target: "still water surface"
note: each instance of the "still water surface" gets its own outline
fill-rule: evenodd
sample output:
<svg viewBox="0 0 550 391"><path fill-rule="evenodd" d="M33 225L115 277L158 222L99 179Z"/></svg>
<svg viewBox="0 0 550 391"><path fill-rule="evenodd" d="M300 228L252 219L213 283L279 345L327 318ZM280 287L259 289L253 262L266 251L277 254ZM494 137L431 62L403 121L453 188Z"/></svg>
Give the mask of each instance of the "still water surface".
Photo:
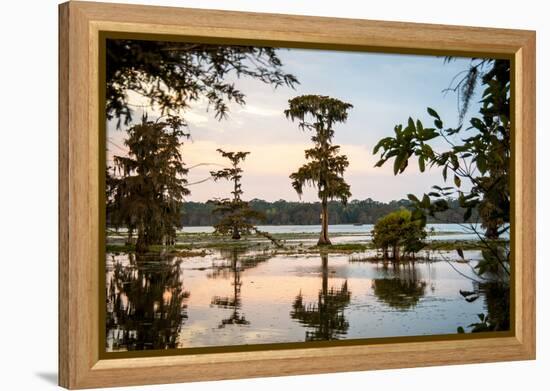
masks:
<svg viewBox="0 0 550 391"><path fill-rule="evenodd" d="M243 253L235 250L225 250L202 257L140 256L107 253L107 351L178 348L382 337L448 334L477 321L477 314L486 312L491 305L485 296L469 304L459 291L473 291L475 283L459 274L445 261L412 263L397 265L357 261L347 255L274 255L270 252ZM478 251L464 251L469 264L452 261L452 266L466 275L472 275L472 269L480 255Z"/></svg>

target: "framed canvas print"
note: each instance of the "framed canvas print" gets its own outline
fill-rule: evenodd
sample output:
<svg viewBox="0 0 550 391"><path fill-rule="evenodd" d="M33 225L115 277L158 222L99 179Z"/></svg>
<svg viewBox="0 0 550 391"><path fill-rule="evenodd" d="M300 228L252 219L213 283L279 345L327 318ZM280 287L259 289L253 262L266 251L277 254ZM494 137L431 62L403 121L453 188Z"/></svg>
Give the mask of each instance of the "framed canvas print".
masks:
<svg viewBox="0 0 550 391"><path fill-rule="evenodd" d="M79 2L60 4L60 349L60 385L69 388L83 388L529 359L535 359L535 32L527 31Z"/></svg>

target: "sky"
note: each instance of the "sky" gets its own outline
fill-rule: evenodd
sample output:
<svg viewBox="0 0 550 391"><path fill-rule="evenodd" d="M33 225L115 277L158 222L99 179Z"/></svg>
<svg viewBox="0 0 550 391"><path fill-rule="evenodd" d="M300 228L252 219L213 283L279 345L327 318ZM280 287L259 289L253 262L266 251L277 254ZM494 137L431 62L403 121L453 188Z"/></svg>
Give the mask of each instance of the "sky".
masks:
<svg viewBox="0 0 550 391"><path fill-rule="evenodd" d="M298 95L309 94L327 95L353 104L346 123L335 125L334 144L341 145L341 153L347 155L350 163L344 175L345 180L351 187L352 199L372 199L384 202L406 198L409 193L420 195L429 191L432 185L444 185L440 168L431 168L420 174L416 160L410 161L406 172L394 177L391 161L379 168L373 167L379 158L371 153L379 139L393 135L395 124L406 124L409 116L422 121L425 127L432 126L433 121L426 111L427 106L434 108L440 115L446 127L458 125L457 94L443 92L458 73L467 69L470 59L458 59L446 64L442 57L298 49L279 49L277 53L283 64L284 72L294 74L300 82L294 89L287 87L274 88L254 79L229 77L246 96L246 105L230 104L229 118L220 121L208 110L205 98L195 102L190 109L181 114L189 124L191 139L182 145L182 153L185 164L189 167L202 163L212 164L191 168L188 177L191 192L186 201L205 201L212 198L229 196L230 184L210 180L194 184L209 177L209 171L216 170L227 163L215 150L221 148L227 151L249 151L250 154L242 165L244 172L242 181L243 199L248 200L256 198L272 201L283 199L289 201L317 201L317 190L309 187L300 198L292 187L289 175L305 163L304 150L311 147L311 133L299 129L297 124L285 118L283 112L288 106L288 100ZM107 124L108 165L112 165L112 155L125 155L124 130L116 130L113 120ZM144 109L153 120L158 114L157 108L148 106L145 98L130 92L129 100L133 107L135 120L139 120ZM478 111L481 88L477 88L467 118ZM444 144L435 144L436 149L444 148Z"/></svg>

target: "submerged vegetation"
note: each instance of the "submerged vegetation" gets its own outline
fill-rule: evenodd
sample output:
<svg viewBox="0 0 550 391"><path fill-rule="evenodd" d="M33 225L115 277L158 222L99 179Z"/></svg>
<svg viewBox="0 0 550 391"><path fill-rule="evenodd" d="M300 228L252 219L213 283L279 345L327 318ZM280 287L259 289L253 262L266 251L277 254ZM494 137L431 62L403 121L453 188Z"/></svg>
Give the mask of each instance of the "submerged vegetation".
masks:
<svg viewBox="0 0 550 391"><path fill-rule="evenodd" d="M278 254L290 254L294 253L307 254L318 254L322 252L337 254L362 254L369 252L369 256L364 259L371 261L387 260L394 262L410 262L413 257L402 257L394 260L391 256L384 258L372 240L356 234L344 233L332 233L333 238L347 237L357 235L357 240L351 242L335 243L328 246L317 246L318 234L312 233L271 233L269 239L261 233L253 233L236 241L227 236L211 233L184 233L178 232L176 244L168 246L160 245L149 246L148 253L167 253L187 257L208 255L210 250L220 250L236 248L253 250L262 249L271 251ZM441 232L432 234L431 240L426 240L420 252L433 253L431 260L438 261L437 252L451 252L457 255L457 248L467 251L482 251L486 246L478 240L439 240L438 235L452 236L461 234L456 232ZM110 231L107 235L108 242L106 250L111 253L129 253L136 252L136 245L124 243L124 235L119 235L115 232ZM506 242L502 240L494 243L504 246Z"/></svg>

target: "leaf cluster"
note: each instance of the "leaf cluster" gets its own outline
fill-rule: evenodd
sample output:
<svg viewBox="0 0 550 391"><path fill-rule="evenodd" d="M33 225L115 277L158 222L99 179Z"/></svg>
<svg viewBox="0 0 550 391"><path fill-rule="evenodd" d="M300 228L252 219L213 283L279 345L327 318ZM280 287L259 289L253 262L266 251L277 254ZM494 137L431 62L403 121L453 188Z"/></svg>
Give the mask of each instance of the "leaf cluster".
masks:
<svg viewBox="0 0 550 391"><path fill-rule="evenodd" d="M109 39L106 48L107 65L106 72L107 87L106 92L107 119L117 118L119 128L122 122L127 125L132 121L132 111L128 98L128 92L132 91L146 97L150 104L159 106L163 114L187 108L190 103L204 97L213 109L217 118L221 119L227 116L229 102L245 104L245 94L225 78L231 74L239 78L244 76L253 78L276 88L284 85L292 87L299 83L294 75L283 72L282 65L275 48L252 46L206 44L204 43Z"/></svg>
<svg viewBox="0 0 550 391"><path fill-rule="evenodd" d="M413 255L422 249L425 245L424 240L427 235L425 228L425 223L421 220L414 220L412 212L406 209L402 209L388 214L377 221L373 229L373 243L376 247L384 252L385 256L388 256L388 250L391 249L393 253L392 258L399 259L402 251L402 255Z"/></svg>

